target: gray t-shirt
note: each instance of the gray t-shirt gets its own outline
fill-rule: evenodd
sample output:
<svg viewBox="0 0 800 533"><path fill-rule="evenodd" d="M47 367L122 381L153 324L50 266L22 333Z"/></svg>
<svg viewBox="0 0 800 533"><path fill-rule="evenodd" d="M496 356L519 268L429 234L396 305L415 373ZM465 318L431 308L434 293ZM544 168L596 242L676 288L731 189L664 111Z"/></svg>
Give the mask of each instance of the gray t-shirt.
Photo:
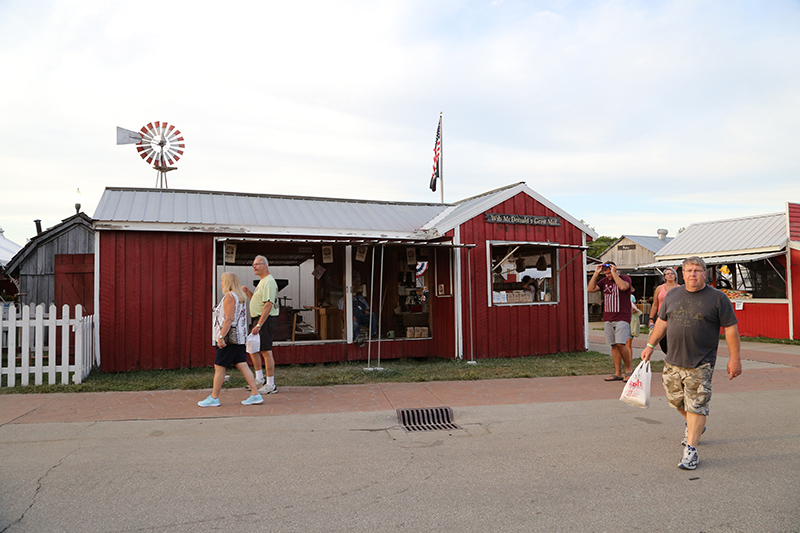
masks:
<svg viewBox="0 0 800 533"><path fill-rule="evenodd" d="M695 368L707 363L715 364L721 328L729 327L738 323L733 307L727 295L708 285L699 291L690 293L683 285L668 292L659 311L659 318L667 321L667 338L668 352L664 360L675 366L686 368Z"/></svg>

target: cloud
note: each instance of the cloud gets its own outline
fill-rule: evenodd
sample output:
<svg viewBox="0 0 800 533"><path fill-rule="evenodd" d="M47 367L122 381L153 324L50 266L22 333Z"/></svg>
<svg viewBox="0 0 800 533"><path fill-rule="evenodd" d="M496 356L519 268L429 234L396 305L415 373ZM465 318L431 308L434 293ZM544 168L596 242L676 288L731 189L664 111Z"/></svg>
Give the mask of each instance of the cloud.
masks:
<svg viewBox="0 0 800 533"><path fill-rule="evenodd" d="M241 2L223 6L185 1L125 3L35 0L0 3L0 68L8 75L0 108L0 175L5 189L0 226L18 243L31 234L33 217L51 225L72 213L70 195L80 186L90 215L105 186L153 186L156 174L127 146L115 146L114 126L136 129L151 121L164 120L179 127L186 137L186 153L169 177L170 187L417 201L439 201L428 189L437 116L444 111L445 198L452 201L521 180L603 234L651 234L654 219L684 227L700 216L725 217L781 210L787 198L800 201L796 181L799 165L794 132L799 118L800 6L783 0L757 6L717 1L693 2L446 1Z"/></svg>

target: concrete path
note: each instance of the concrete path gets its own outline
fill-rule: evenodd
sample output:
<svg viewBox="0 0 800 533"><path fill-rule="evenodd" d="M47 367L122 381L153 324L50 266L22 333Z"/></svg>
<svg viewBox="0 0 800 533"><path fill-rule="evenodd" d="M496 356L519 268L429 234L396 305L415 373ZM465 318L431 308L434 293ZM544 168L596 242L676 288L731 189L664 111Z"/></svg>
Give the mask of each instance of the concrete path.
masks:
<svg viewBox="0 0 800 533"><path fill-rule="evenodd" d="M700 447L700 467L692 473L678 469L683 421L666 403L656 375L650 409L636 409L617 401L623 384L603 382L603 376L323 387L282 387L261 406L241 407L245 390L224 389L222 407L201 409L195 405L208 391L178 391L0 396L0 532L43 531L343 531L740 531L779 532L800 530L800 347L746 343L744 375L730 382L719 361L709 426ZM398 425L395 408L451 406L461 430L407 433ZM592 333L592 343L602 343L602 332Z"/></svg>

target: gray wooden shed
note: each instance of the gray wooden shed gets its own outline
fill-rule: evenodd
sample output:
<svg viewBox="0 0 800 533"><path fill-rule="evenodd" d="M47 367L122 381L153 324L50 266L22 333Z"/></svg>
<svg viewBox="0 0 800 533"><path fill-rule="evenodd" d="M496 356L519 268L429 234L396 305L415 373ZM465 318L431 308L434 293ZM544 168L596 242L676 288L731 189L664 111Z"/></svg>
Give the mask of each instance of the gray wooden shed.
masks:
<svg viewBox="0 0 800 533"><path fill-rule="evenodd" d="M92 227L92 218L81 212L42 232L31 239L6 265L6 273L17 280L19 285L19 303L23 304L68 305L73 306L79 303L87 310L87 314L92 312L94 305L94 283L93 279L94 265L94 231Z"/></svg>

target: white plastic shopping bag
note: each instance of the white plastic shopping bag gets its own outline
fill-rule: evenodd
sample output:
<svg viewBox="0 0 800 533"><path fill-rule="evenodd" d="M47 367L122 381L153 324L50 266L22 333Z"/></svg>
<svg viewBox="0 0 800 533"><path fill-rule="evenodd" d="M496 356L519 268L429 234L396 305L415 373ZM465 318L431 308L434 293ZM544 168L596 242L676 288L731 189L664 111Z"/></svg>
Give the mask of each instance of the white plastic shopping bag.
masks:
<svg viewBox="0 0 800 533"><path fill-rule="evenodd" d="M254 354L260 352L260 335L256 334L248 334L246 338L246 349L247 353Z"/></svg>
<svg viewBox="0 0 800 533"><path fill-rule="evenodd" d="M637 407L645 408L649 407L651 380L651 374L650 361L642 361L634 370L627 382L620 397L620 400L632 406Z"/></svg>

